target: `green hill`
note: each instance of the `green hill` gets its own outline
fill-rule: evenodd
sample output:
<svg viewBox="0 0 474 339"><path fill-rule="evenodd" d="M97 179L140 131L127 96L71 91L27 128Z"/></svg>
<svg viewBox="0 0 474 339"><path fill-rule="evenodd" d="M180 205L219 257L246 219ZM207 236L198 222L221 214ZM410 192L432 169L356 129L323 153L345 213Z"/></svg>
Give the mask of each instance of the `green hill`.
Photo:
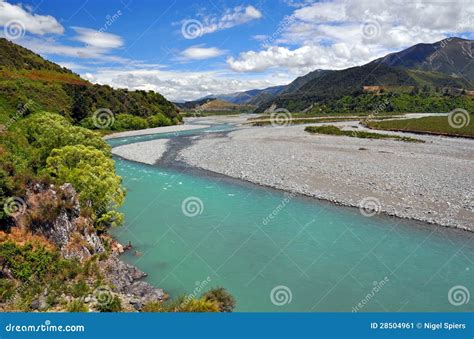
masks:
<svg viewBox="0 0 474 339"><path fill-rule="evenodd" d="M0 39L0 124L7 124L11 120L34 112L47 111L67 116L73 123L79 123L84 119L92 116L98 109L106 109L111 111L116 115L130 115L156 121L166 121L162 124L180 123L179 112L175 105L164 98L161 94L150 91L129 91L125 89L114 89L110 86L93 84L83 79L78 75L67 69L44 59L38 55L1 37ZM151 118L158 114L159 118Z"/></svg>

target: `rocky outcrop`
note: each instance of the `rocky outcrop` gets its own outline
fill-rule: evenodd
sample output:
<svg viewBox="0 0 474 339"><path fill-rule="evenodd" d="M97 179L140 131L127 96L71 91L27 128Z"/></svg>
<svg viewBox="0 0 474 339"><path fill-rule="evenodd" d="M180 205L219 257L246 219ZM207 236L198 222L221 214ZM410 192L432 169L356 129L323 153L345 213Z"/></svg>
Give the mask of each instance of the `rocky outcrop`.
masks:
<svg viewBox="0 0 474 339"><path fill-rule="evenodd" d="M110 243L111 253L107 253L106 259L98 261L99 269L113 288L113 293L119 295L122 300L130 305L134 310L140 310L145 303L165 300L166 296L162 289L158 289L141 280L147 275L135 267L121 261L119 257L124 251L123 246L109 236L105 235L99 237L94 228L92 219L81 215L81 208L76 191L71 185L67 183L59 187L43 184L36 184L28 188L26 196L26 203L27 207L24 212L16 217L16 225L36 235L42 236L60 250L62 256L67 259L77 259L83 263L96 254L106 253L104 243ZM42 298L32 301L31 308L35 310L43 310L45 306Z"/></svg>
<svg viewBox="0 0 474 339"><path fill-rule="evenodd" d="M59 187L51 185L37 184L28 189L26 203L28 207L25 213L19 216L16 224L26 228L33 233L44 236L60 249L62 255L68 259L76 259L83 261L95 254L101 253L105 251L104 245L95 231L91 220L81 216L81 210L76 191L70 184L67 183Z"/></svg>
<svg viewBox="0 0 474 339"><path fill-rule="evenodd" d="M125 296L125 299L128 299L129 303L133 305L135 309L139 310L146 302L161 301L165 300L167 297L163 290L155 288L146 282L141 280L147 276L144 272L131 265L127 264L120 260L117 254L113 253L109 257L108 259L100 263L101 270L107 273L107 278L111 284L115 287L118 292Z"/></svg>

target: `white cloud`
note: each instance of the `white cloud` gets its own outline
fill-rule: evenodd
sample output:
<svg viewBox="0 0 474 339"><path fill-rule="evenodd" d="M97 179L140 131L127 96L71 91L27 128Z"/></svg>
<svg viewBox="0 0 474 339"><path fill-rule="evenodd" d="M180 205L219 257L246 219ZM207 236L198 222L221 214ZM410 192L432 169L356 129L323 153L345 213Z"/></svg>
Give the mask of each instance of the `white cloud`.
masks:
<svg viewBox="0 0 474 339"><path fill-rule="evenodd" d="M181 52L181 55L184 59L189 60L199 60L213 58L221 55L225 53L224 51L214 47L209 47L209 48L198 46L193 46Z"/></svg>
<svg viewBox="0 0 474 339"><path fill-rule="evenodd" d="M251 21L259 19L263 17L262 13L258 9L253 6L249 5L250 6L238 6L234 8L226 10L226 11L223 15L219 17L213 16L204 16L199 18L199 27L198 27L200 35L208 34L227 29L250 22ZM191 21L188 20L184 20L183 23L184 24Z"/></svg>
<svg viewBox="0 0 474 339"><path fill-rule="evenodd" d="M84 74L83 77L93 82L109 85L116 88L127 88L133 90L139 89L156 91L164 95L167 99L175 101L186 100L194 100L209 95L224 94L253 89L258 88L262 88L289 83L292 79L286 74L279 74L255 77L235 77L235 74L230 74L224 71L205 71L201 72L183 71L140 69L132 70L110 69L108 70L101 70L94 74L90 73Z"/></svg>
<svg viewBox="0 0 474 339"><path fill-rule="evenodd" d="M41 15L32 13L31 11L21 5L14 5L2 0L0 0L0 26L4 26L13 21L19 22L27 32L40 35L49 34L61 34L65 31L63 27L54 17L47 15Z"/></svg>
<svg viewBox="0 0 474 339"><path fill-rule="evenodd" d="M72 37L71 39L82 43L82 46L73 46L62 43L51 37L47 38L27 36L15 40L15 42L41 55L54 55L84 59L93 59L101 62L126 63L132 63L134 62L126 58L110 55L113 50L119 48L123 45L123 41L121 37L110 33L106 33L87 28L79 27L71 27L76 32L76 36Z"/></svg>
<svg viewBox="0 0 474 339"><path fill-rule="evenodd" d="M99 31L87 28L79 27L71 27L78 35L73 39L95 48L105 50L118 48L123 45L123 41L121 37L117 35L109 33Z"/></svg>
<svg viewBox="0 0 474 339"><path fill-rule="evenodd" d="M406 1L402 0L361 0L355 1L336 0L316 3L298 2L288 25L280 24L278 36L272 43L273 46L262 46L260 50L243 52L237 57L230 57L227 61L231 69L241 72L261 72L273 67L287 69L296 74L303 74L309 70L326 68L337 69L360 65L391 52L403 49L418 43L432 43L452 35L461 35L466 32L471 32L474 25L474 2L470 0L463 0L448 2L443 1L421 0ZM292 0L289 4L296 4Z"/></svg>

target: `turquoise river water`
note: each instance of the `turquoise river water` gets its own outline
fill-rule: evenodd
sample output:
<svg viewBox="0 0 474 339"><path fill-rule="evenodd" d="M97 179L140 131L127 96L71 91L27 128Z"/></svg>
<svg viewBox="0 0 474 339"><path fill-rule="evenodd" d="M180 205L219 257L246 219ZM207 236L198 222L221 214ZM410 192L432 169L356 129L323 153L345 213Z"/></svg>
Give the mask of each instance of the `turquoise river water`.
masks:
<svg viewBox="0 0 474 339"><path fill-rule="evenodd" d="M123 243L132 242L134 249L123 256L124 260L140 268L148 274L147 281L163 289L173 297L205 290L215 286L223 286L234 295L237 301L237 311L316 311L474 311L473 301L469 301L469 293L474 291L473 274L474 249L471 233L381 216L365 217L355 208L347 208L303 197L295 197L282 192L217 176L186 172L170 167L150 166L116 158L117 171L122 177L128 191L126 201L122 209L126 217L125 225L114 230L114 236ZM112 146L159 138L179 137L175 133L115 139L109 141ZM208 132L229 126L215 127L197 132L186 132L179 135Z"/></svg>

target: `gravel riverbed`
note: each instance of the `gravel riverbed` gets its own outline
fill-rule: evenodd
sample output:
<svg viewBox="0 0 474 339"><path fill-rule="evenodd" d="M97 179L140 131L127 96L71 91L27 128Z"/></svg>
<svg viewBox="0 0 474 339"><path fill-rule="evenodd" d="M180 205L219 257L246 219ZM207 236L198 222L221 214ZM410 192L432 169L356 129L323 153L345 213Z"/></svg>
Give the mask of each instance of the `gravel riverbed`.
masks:
<svg viewBox="0 0 474 339"><path fill-rule="evenodd" d="M134 161L152 165L156 163L167 150L167 145L170 139L159 139L120 146L119 146L112 149L112 153L123 158Z"/></svg>
<svg viewBox="0 0 474 339"><path fill-rule="evenodd" d="M474 231L474 223L474 140L444 137L403 134L424 140L425 144L379 139L375 140L310 134L304 131L305 125L287 127L253 127L240 129L225 136L209 134L202 136L193 145L179 152L178 159L190 165L254 183L335 202L344 205L358 207L368 207L379 213ZM364 130L354 122L335 123L345 129ZM386 134L402 134L388 132L382 132Z"/></svg>

